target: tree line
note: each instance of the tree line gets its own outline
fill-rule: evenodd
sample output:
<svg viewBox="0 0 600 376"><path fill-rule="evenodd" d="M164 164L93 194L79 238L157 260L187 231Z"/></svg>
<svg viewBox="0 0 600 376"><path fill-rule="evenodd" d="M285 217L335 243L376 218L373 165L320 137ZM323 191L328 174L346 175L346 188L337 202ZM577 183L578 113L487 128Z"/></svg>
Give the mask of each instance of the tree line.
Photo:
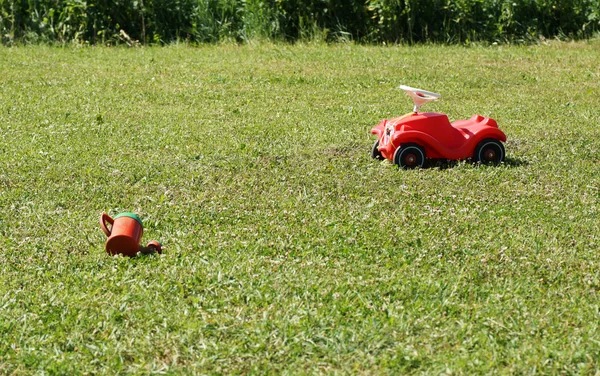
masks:
<svg viewBox="0 0 600 376"><path fill-rule="evenodd" d="M299 40L314 39L329 41L351 40L361 43L408 43L427 42L460 43L472 41L509 42L533 41L542 38L589 38L600 32L600 1L595 0L301 0L0 0L0 42L4 44L27 43L89 43L166 44L178 41L188 41L194 43L211 43L228 40L243 41L258 39L295 42Z"/></svg>

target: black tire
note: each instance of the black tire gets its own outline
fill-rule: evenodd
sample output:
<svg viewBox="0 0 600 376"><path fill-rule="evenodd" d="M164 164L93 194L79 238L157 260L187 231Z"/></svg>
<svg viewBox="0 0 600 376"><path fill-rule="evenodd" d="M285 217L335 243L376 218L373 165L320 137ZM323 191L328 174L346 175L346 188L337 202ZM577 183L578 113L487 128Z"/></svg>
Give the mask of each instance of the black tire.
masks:
<svg viewBox="0 0 600 376"><path fill-rule="evenodd" d="M505 149L501 141L494 139L485 139L479 142L474 152L473 159L474 162L483 164L488 165L493 165L501 163L504 159L505 155Z"/></svg>
<svg viewBox="0 0 600 376"><path fill-rule="evenodd" d="M382 155L378 148L379 146L379 140L376 140L372 148L371 155L372 158L378 160L383 160L385 159Z"/></svg>
<svg viewBox="0 0 600 376"><path fill-rule="evenodd" d="M407 145L402 145L395 151L394 156L394 164L398 165L401 169L413 169L419 167L421 168L424 167L426 157L424 149L420 146L416 144L405 144Z"/></svg>

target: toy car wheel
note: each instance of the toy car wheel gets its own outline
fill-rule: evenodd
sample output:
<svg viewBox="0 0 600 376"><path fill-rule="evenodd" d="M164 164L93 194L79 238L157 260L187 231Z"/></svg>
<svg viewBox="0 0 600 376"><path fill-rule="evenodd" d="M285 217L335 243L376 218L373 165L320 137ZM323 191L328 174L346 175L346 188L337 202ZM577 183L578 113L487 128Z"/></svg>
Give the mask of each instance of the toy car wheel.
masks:
<svg viewBox="0 0 600 376"><path fill-rule="evenodd" d="M504 159L505 155L505 149L503 145L499 140L493 139L483 139L477 146L474 153L473 160L477 163L481 163L487 165L493 164L497 164L501 163Z"/></svg>
<svg viewBox="0 0 600 376"><path fill-rule="evenodd" d="M384 158L379 150L379 140L376 140L372 148L371 155L373 159L382 160L384 160Z"/></svg>
<svg viewBox="0 0 600 376"><path fill-rule="evenodd" d="M407 169L413 169L419 167L423 167L425 163L425 153L424 149L420 146L415 144L407 144L401 146L395 151L394 156L394 164L398 165L400 168Z"/></svg>

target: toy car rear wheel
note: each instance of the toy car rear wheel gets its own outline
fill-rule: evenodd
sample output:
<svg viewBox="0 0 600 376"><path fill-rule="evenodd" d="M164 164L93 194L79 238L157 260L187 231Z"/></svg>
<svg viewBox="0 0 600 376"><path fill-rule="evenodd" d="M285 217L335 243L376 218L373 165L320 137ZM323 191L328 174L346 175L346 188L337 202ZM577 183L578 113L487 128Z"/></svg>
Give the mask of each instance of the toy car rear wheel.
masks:
<svg viewBox="0 0 600 376"><path fill-rule="evenodd" d="M476 148L473 156L473 160L477 163L488 165L499 164L504 160L505 154L505 149L503 145L500 140L494 139L484 139L478 144Z"/></svg>
<svg viewBox="0 0 600 376"><path fill-rule="evenodd" d="M413 169L419 167L423 167L425 163L426 158L424 149L420 146L416 144L406 144L402 145L395 151L393 160L396 165L403 169Z"/></svg>
<svg viewBox="0 0 600 376"><path fill-rule="evenodd" d="M376 140L372 148L371 155L373 159L379 160L383 160L386 158L384 158L379 150L379 140Z"/></svg>

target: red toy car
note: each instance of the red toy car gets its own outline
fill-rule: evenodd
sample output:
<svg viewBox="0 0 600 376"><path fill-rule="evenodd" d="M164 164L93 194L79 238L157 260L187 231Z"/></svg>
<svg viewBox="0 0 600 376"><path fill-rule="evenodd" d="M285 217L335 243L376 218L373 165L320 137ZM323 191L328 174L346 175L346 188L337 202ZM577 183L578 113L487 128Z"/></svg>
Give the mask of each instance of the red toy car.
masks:
<svg viewBox="0 0 600 376"><path fill-rule="evenodd" d="M439 113L418 113L419 107L430 101L439 99L442 95L402 85L400 89L405 90L413 100L414 106L413 112L390 120L383 120L370 131L379 137L372 148L372 157L379 160L388 159L401 168L408 169L424 166L426 158L438 159L457 160L472 158L473 161L485 164L496 164L502 162L505 156L505 149L502 143L506 141L506 135L499 129L495 120L476 115L467 120L460 120L450 123L447 115Z"/></svg>

